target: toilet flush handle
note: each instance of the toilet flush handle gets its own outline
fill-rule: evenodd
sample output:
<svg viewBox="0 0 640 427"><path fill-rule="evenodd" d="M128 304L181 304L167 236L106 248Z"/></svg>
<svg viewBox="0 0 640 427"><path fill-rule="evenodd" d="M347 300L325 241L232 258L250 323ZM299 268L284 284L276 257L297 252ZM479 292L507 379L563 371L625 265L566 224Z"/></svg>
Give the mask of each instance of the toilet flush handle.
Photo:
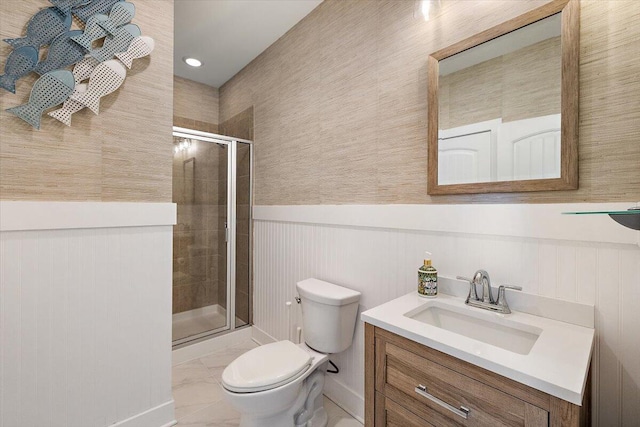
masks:
<svg viewBox="0 0 640 427"><path fill-rule="evenodd" d="M296 296L295 299L298 304L302 303L301 302L301 301L300 297Z"/></svg>

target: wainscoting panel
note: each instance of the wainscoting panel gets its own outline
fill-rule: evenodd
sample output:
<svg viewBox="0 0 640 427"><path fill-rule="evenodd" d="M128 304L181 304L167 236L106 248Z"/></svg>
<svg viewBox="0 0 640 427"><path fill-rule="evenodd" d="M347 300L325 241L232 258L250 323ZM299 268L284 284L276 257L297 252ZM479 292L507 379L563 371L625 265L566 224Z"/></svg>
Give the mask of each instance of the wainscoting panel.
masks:
<svg viewBox="0 0 640 427"><path fill-rule="evenodd" d="M26 426L97 427L113 425L141 425L152 418L158 427L173 422L173 402L171 392L171 310L172 226L164 225L147 227L102 228L19 231L1 231L0 236L0 427Z"/></svg>
<svg viewBox="0 0 640 427"><path fill-rule="evenodd" d="M634 244L605 243L520 237L497 236L351 226L261 220L256 215L255 228L255 327L277 339L287 339L301 323L300 310L296 307L291 314L291 326L287 322L286 301L294 301L296 282L310 276L362 291L361 311L378 305L416 289L417 269L422 263L424 251L433 251L433 263L443 276L470 275L479 268L486 268L495 284L511 284L523 286L525 292L561 299L595 305L597 337L593 363L594 425L634 425L640 417L640 361L637 351L640 346L640 311L636 306L640 300L640 248ZM331 376L328 394L341 394L335 398L346 410L361 418L363 414L363 324L359 320L353 345L344 352L330 357L340 368L340 374ZM345 395L356 395L357 399L341 399Z"/></svg>

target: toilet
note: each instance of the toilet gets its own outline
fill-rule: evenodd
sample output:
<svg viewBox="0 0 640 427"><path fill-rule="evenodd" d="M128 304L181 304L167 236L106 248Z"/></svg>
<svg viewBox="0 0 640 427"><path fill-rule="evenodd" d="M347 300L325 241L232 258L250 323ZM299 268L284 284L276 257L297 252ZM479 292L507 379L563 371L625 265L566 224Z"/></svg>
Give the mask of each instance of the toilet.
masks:
<svg viewBox="0 0 640 427"><path fill-rule="evenodd" d="M228 365L221 376L225 398L241 414L240 427L323 427L327 425L327 415L323 405L323 389L329 354L342 352L351 345L355 329L360 293L334 284L311 278L297 283L297 289L302 307L304 343L298 344L285 340L261 346L244 353Z"/></svg>

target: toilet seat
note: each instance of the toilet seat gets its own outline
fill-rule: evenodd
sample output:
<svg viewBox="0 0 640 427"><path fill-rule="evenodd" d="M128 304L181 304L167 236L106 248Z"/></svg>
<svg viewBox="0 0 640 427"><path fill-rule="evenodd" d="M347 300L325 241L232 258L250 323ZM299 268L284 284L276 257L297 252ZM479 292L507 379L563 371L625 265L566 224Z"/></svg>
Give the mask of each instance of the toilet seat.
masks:
<svg viewBox="0 0 640 427"><path fill-rule="evenodd" d="M280 341L258 347L245 353L229 364L222 373L222 385L229 391L241 393L252 393L272 389L292 381L305 373L311 364L312 358L309 353L290 341Z"/></svg>

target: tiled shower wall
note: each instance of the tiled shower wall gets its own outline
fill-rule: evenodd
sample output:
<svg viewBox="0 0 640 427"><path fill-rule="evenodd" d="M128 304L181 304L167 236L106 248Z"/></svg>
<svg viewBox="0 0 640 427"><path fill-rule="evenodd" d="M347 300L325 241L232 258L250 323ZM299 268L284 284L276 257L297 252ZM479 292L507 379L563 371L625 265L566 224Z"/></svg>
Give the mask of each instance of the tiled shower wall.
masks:
<svg viewBox="0 0 640 427"><path fill-rule="evenodd" d="M255 220L255 296L254 325L277 339L286 339L288 335L285 301L294 301L296 281L313 277L362 291L361 310L366 310L414 290L416 286L416 270L422 262L424 251L433 251L433 261L442 276L470 275L479 268L487 269L494 283L521 285L525 292L595 305L597 334L593 363L593 416L595 426L637 425L640 415L640 360L637 350L640 346L640 311L637 306L640 299L640 247L633 245L450 233L409 231L397 229L365 228ZM341 404L357 415L363 415L363 324L359 320L353 345L343 353L331 356L340 368L340 374L331 377L343 388ZM301 325L299 310L291 313L295 324Z"/></svg>
<svg viewBox="0 0 640 427"><path fill-rule="evenodd" d="M247 144L238 144L237 159L237 202L236 244L236 316L241 322L237 326L251 322L251 308L252 282L250 266L252 261L250 231L251 233L250 222L251 158L250 146Z"/></svg>

